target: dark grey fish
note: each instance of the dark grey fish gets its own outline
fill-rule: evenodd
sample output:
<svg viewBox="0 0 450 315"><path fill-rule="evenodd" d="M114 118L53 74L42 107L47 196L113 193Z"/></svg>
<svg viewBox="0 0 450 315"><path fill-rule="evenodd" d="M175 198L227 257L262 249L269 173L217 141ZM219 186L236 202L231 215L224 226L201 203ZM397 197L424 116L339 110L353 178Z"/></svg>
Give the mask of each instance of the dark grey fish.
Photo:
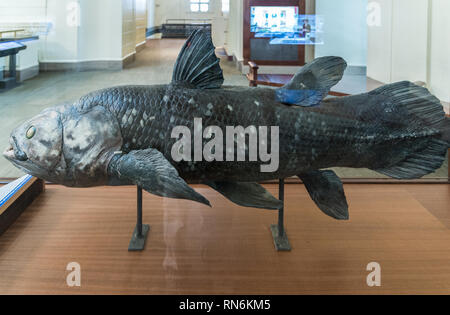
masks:
<svg viewBox="0 0 450 315"><path fill-rule="evenodd" d="M302 68L289 84L279 89L223 87L223 76L209 35L200 31L194 33L185 44L175 66L172 84L156 86L124 86L111 88L92 93L83 97L73 105L51 108L15 129L11 135L11 146L4 154L14 165L30 174L49 181L73 187L89 187L103 185L139 185L149 192L160 196L192 200L209 205L209 201L193 190L187 183L205 183L232 201L243 206L278 210L283 204L256 182L298 175L302 179L312 198L323 212L336 219L348 219L348 207L341 181L334 172L325 169L332 167L368 168L397 179L419 178L436 170L442 165L449 145L450 124L438 99L430 94L426 89L407 82L394 83L364 94L340 98L326 98L331 88L342 78L347 63L340 57L319 58ZM275 148L278 153L278 167L272 172L262 172L261 166L268 164L263 159L238 161L237 147L233 153L234 161L174 161L172 151L179 139L171 136L176 126L185 126L195 135L194 120L200 118L204 127L216 126L224 130L229 126L279 127L279 142L267 136L267 143L259 142L259 147ZM212 140L200 137L202 148ZM253 129L247 129L242 136L250 138ZM220 149L226 155L225 140L222 148L214 147L214 151ZM246 158L250 155L250 147L244 147ZM259 133L259 140L266 139Z"/></svg>

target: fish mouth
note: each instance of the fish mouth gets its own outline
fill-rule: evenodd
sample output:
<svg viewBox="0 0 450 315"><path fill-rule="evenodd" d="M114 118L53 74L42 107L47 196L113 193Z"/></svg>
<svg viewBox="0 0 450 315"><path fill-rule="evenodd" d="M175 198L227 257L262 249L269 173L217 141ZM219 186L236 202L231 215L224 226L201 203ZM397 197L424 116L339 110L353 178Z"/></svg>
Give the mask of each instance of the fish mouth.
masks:
<svg viewBox="0 0 450 315"><path fill-rule="evenodd" d="M25 152L24 152L20 149L18 145L15 137L10 138L10 144L7 149L3 152L3 156L9 160L12 161L20 161L24 162L28 160L28 157Z"/></svg>
<svg viewBox="0 0 450 315"><path fill-rule="evenodd" d="M14 160L15 159L15 155L13 146L11 145L10 144L4 152L3 151L3 155L6 159L10 160Z"/></svg>

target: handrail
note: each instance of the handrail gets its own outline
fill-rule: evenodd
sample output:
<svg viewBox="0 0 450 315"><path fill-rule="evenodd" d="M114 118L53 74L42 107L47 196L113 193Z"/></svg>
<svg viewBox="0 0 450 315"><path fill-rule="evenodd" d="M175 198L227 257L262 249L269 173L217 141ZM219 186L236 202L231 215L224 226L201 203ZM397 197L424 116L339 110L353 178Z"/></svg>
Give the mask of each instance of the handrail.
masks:
<svg viewBox="0 0 450 315"><path fill-rule="evenodd" d="M7 30L1 31L0 29L0 38L3 38L3 34L14 33L14 38L17 37L17 33L20 32L25 32L25 29L17 29L13 30Z"/></svg>

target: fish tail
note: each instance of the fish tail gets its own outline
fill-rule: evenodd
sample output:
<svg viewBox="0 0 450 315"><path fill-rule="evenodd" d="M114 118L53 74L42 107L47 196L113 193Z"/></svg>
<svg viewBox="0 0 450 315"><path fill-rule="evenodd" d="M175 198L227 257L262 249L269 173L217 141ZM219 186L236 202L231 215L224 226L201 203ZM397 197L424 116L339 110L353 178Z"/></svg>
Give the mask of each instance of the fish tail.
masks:
<svg viewBox="0 0 450 315"><path fill-rule="evenodd" d="M384 86L368 93L373 96L377 95L384 99L382 111L378 112L380 121L386 126L391 126L388 141L389 145L384 148L389 149L377 155L377 159L381 160L382 165L378 164L373 170L396 179L417 179L434 172L442 166L449 146L450 130L449 119L445 115L441 102L426 89L410 82L405 81Z"/></svg>

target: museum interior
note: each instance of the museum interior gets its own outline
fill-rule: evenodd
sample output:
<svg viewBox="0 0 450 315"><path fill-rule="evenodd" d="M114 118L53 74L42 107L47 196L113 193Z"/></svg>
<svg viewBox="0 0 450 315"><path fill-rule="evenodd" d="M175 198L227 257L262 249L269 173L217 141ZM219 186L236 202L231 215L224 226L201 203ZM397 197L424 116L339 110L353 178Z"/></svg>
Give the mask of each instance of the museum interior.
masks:
<svg viewBox="0 0 450 315"><path fill-rule="evenodd" d="M448 142L450 103L450 0L1 0L0 9L0 146L6 153L0 157L0 294L262 294L450 294L450 200ZM235 126L266 125L279 128L279 170L303 171L256 175L250 172L252 162L199 162L173 162L167 150L175 122L195 123L187 114L207 120ZM395 158L397 165L382 164Z"/></svg>

